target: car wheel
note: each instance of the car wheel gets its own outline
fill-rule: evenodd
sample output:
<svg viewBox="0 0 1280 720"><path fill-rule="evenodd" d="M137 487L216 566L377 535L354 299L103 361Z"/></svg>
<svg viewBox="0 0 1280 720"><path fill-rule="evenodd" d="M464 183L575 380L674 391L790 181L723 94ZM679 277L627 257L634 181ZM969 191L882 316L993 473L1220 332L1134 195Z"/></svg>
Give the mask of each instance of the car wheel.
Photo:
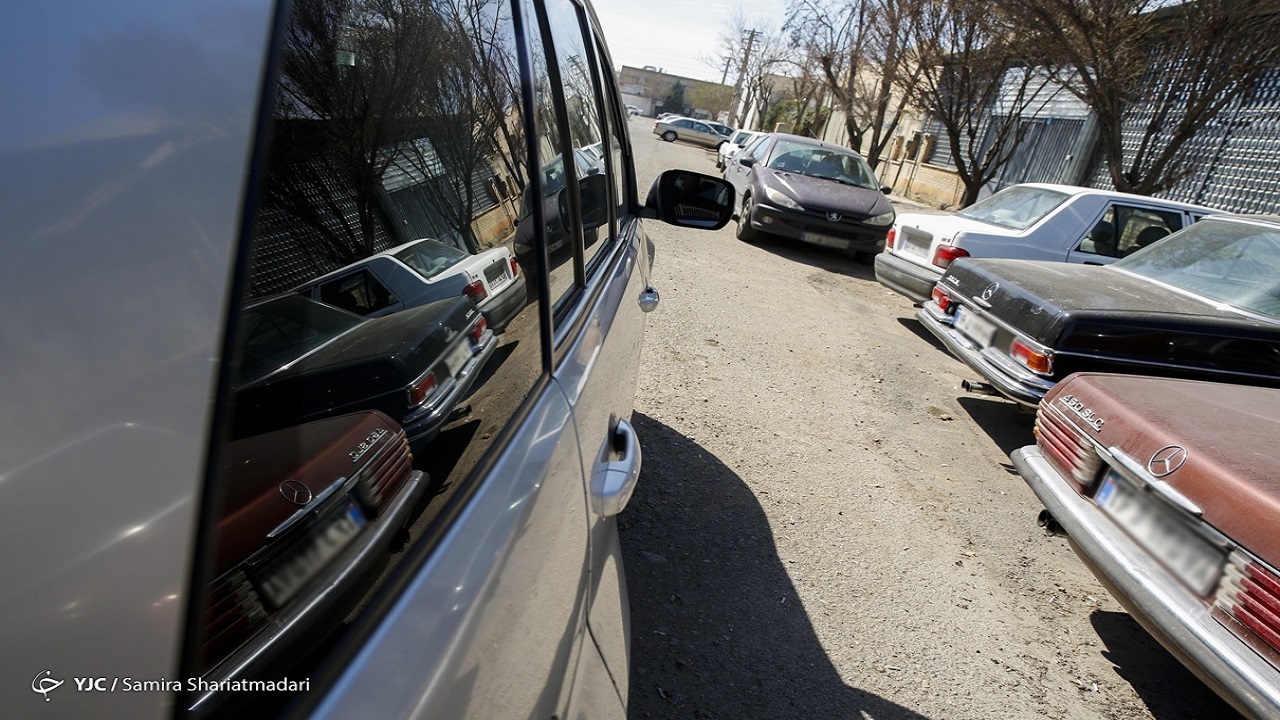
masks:
<svg viewBox="0 0 1280 720"><path fill-rule="evenodd" d="M761 233L750 226L750 220L752 209L752 204L750 196L744 196L741 209L738 215L736 230L736 237L740 240L746 242L753 242L760 239Z"/></svg>
<svg viewBox="0 0 1280 720"><path fill-rule="evenodd" d="M677 134L673 131L670 130L663 133L661 137L664 141L671 142L675 141L677 138Z"/></svg>

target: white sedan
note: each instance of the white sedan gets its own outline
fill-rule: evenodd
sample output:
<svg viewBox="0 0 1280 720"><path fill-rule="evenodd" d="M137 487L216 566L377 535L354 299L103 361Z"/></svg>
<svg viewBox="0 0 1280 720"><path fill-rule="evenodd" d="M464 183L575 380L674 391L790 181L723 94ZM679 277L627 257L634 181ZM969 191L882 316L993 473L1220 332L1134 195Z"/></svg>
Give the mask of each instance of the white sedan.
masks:
<svg viewBox="0 0 1280 720"><path fill-rule="evenodd" d="M1076 186L1032 183L1012 186L951 215L901 214L887 236L885 250L875 258L875 274L880 283L920 304L930 299L935 284L954 260L965 257L1009 258L1060 261L1100 265L1109 263L1186 226L1204 216L1221 212L1207 207L1149 197Z"/></svg>
<svg viewBox="0 0 1280 720"><path fill-rule="evenodd" d="M739 130L732 134L726 142L719 146L717 156L717 168L722 169L726 167L729 160L747 144L752 139L758 136L760 133L742 130Z"/></svg>

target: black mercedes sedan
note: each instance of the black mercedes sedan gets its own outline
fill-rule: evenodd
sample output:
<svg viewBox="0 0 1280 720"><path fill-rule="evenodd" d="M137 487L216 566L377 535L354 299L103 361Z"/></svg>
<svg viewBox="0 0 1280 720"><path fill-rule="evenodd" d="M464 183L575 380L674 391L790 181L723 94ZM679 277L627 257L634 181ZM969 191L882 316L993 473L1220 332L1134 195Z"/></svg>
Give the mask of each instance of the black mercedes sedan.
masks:
<svg viewBox="0 0 1280 720"><path fill-rule="evenodd" d="M412 443L420 443L435 435L470 388L498 343L475 303L463 297L442 300L383 317L368 319L300 295L282 295L247 306L242 316L240 330L243 353L233 381L236 388L232 435L243 437L350 412L377 410L399 422Z"/></svg>
<svg viewBox="0 0 1280 720"><path fill-rule="evenodd" d="M999 394L1027 406L1034 406L1057 382L1073 372L1090 371L1176 377L1265 386L1280 386L1280 217L1213 216L1203 220L1108 266L1077 265L1027 260L963 259L952 264L916 317L956 356L982 376L984 382L965 383L966 389Z"/></svg>
<svg viewBox="0 0 1280 720"><path fill-rule="evenodd" d="M862 157L847 148L799 136L777 133L735 155L726 166L723 177L734 186L738 209L737 238L752 241L767 234L846 251L861 261L868 262L884 247L885 237L896 216L885 187L880 187L874 174Z"/></svg>

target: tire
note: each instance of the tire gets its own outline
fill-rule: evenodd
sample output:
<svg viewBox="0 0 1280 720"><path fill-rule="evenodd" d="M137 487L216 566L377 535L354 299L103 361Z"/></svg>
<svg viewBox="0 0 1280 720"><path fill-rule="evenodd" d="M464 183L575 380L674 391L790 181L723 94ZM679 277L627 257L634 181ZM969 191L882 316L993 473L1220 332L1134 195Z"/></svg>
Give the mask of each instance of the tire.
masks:
<svg viewBox="0 0 1280 720"><path fill-rule="evenodd" d="M673 131L668 130L663 133L661 137L664 141L671 142L675 141L677 138L677 134Z"/></svg>
<svg viewBox="0 0 1280 720"><path fill-rule="evenodd" d="M759 240L762 234L750 226L750 218L752 207L750 196L744 196L741 209L738 215L738 219L735 234L738 239L745 242L753 242Z"/></svg>

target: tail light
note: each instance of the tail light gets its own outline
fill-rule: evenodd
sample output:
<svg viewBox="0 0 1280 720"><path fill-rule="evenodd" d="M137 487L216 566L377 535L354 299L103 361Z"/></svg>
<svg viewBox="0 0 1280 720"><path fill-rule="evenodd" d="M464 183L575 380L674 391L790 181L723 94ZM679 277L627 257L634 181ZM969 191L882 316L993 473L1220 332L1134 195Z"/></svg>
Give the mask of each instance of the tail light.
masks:
<svg viewBox="0 0 1280 720"><path fill-rule="evenodd" d="M944 291L941 287L935 286L932 291L931 296L934 301L943 312L949 312L952 305L952 301L951 296Z"/></svg>
<svg viewBox="0 0 1280 720"><path fill-rule="evenodd" d="M968 252L962 248L951 245L939 245L935 251L931 261L934 265L944 269L948 268L952 262L957 259L971 256Z"/></svg>
<svg viewBox="0 0 1280 720"><path fill-rule="evenodd" d="M1095 481L1104 462L1093 445L1079 428L1042 403L1037 413L1035 432L1039 446L1053 464L1083 488L1089 488Z"/></svg>
<svg viewBox="0 0 1280 720"><path fill-rule="evenodd" d="M437 380L434 373L428 372L413 385L408 392L409 403L412 408L422 404L434 391L437 386Z"/></svg>
<svg viewBox="0 0 1280 720"><path fill-rule="evenodd" d="M1280 652L1280 578L1271 569L1237 549L1230 554L1218 587L1216 602L1217 607L1240 623L1273 650Z"/></svg>
<svg viewBox="0 0 1280 720"><path fill-rule="evenodd" d="M357 480L361 493L361 498L374 514L381 509L386 500L398 491L410 473L413 460L407 438L402 430L396 430L392 437L383 445L379 453L359 471Z"/></svg>
<svg viewBox="0 0 1280 720"><path fill-rule="evenodd" d="M480 342L484 333L487 328L487 321L482 315L469 333L475 341Z"/></svg>
<svg viewBox="0 0 1280 720"><path fill-rule="evenodd" d="M1045 349L1038 349L1019 339L1014 339L1011 344L1009 355L1034 372L1044 375L1051 375L1053 364L1052 351Z"/></svg>
<svg viewBox="0 0 1280 720"><path fill-rule="evenodd" d="M463 294L474 302L478 304L488 296L488 292L481 280L477 280L467 285L463 290Z"/></svg>
<svg viewBox="0 0 1280 720"><path fill-rule="evenodd" d="M896 228L891 227L887 233L885 238L886 248L892 248L895 246L896 234Z"/></svg>
<svg viewBox="0 0 1280 720"><path fill-rule="evenodd" d="M513 278L519 277L520 273L520 269L519 265L514 257L509 259L510 268Z"/></svg>
<svg viewBox="0 0 1280 720"><path fill-rule="evenodd" d="M206 590L207 604L204 620L204 640L202 648L202 671L208 671L258 633L267 624L267 614L245 573L237 569L210 583Z"/></svg>

